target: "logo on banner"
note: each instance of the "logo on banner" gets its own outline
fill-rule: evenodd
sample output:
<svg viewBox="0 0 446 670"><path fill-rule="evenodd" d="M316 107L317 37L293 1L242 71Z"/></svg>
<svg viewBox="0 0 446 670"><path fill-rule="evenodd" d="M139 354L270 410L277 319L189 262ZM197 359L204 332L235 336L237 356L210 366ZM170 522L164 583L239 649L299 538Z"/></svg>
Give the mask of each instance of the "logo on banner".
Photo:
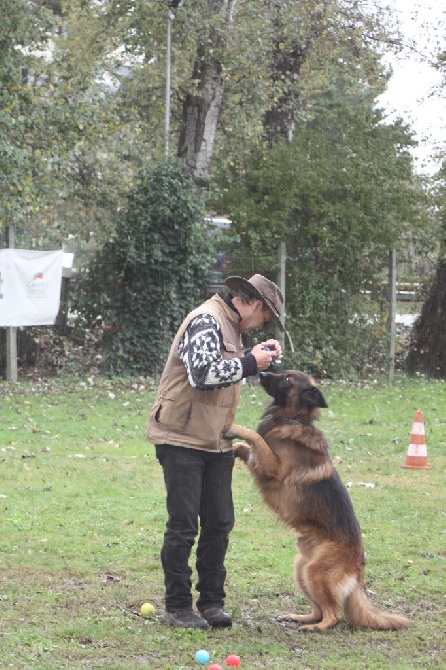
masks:
<svg viewBox="0 0 446 670"><path fill-rule="evenodd" d="M47 298L47 291L48 283L45 279L44 273L38 272L34 274L32 279L28 281L26 285L28 298Z"/></svg>

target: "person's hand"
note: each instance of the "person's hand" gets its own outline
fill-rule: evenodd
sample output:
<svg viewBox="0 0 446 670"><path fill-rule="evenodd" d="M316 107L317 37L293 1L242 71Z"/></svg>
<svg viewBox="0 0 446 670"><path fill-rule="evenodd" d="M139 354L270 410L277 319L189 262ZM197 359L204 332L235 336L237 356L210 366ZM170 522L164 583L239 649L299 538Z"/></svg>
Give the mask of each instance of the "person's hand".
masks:
<svg viewBox="0 0 446 670"><path fill-rule="evenodd" d="M263 371L267 369L270 365L273 359L279 358L279 355L275 348L273 349L272 347L276 341L274 340L268 340L267 342L263 342L254 346L251 351L254 356L256 360L257 366L258 371ZM279 344L279 350L281 355L281 349ZM268 345L268 341L270 344L271 346Z"/></svg>
<svg viewBox="0 0 446 670"><path fill-rule="evenodd" d="M282 357L282 349L280 344L277 340L273 339L270 339L262 343L262 346L268 347L271 351L273 360L274 359L281 359Z"/></svg>

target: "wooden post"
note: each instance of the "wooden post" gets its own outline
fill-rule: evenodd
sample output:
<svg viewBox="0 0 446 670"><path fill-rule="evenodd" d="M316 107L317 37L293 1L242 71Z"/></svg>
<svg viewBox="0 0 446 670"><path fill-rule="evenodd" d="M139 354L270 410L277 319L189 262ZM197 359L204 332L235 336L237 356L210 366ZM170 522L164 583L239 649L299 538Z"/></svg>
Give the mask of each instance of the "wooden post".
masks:
<svg viewBox="0 0 446 670"><path fill-rule="evenodd" d="M18 378L17 355L17 327L7 327L6 332L6 379L9 381L17 382ZM6 226L5 232L6 238L5 240L7 248L15 248L15 232L13 226Z"/></svg>
<svg viewBox="0 0 446 670"><path fill-rule="evenodd" d="M397 302L396 297L396 251L394 247L389 253L389 291L388 334L389 338L388 349L388 382L392 383L394 379L395 355L396 323L396 306Z"/></svg>
<svg viewBox="0 0 446 670"><path fill-rule="evenodd" d="M280 311L281 321L285 326L285 304L286 276L285 272L286 262L286 246L284 242L280 242L278 249L278 279L277 283L282 292L284 300L283 306ZM279 332L278 331L277 338L282 348L283 352L285 351L285 333Z"/></svg>

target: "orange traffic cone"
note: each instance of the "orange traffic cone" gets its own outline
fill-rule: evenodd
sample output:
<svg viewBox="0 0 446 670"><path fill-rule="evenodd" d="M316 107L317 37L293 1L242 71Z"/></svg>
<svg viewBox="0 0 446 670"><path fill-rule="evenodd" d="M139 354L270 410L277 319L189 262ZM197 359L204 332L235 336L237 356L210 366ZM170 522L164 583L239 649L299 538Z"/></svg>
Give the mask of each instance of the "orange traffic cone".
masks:
<svg viewBox="0 0 446 670"><path fill-rule="evenodd" d="M427 460L427 451L423 418L422 412L418 409L415 413L408 451L405 464L401 467L411 469L430 469Z"/></svg>

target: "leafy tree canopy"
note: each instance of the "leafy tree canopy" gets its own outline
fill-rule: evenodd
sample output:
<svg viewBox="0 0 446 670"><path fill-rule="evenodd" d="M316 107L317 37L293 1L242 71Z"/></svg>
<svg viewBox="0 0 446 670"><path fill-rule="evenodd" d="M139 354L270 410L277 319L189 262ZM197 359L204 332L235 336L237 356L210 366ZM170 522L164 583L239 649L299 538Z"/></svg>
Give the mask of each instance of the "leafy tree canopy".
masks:
<svg viewBox="0 0 446 670"><path fill-rule="evenodd" d="M115 371L151 373L160 372L177 327L184 317L204 296L203 290L213 258L211 241L205 233L204 217L197 192L179 165L174 162L164 161L147 173L141 173L132 192L129 196L127 209L120 217L114 234L90 265L89 271L80 279L76 308L92 324L104 324L108 338L105 343L109 354L109 367Z"/></svg>

